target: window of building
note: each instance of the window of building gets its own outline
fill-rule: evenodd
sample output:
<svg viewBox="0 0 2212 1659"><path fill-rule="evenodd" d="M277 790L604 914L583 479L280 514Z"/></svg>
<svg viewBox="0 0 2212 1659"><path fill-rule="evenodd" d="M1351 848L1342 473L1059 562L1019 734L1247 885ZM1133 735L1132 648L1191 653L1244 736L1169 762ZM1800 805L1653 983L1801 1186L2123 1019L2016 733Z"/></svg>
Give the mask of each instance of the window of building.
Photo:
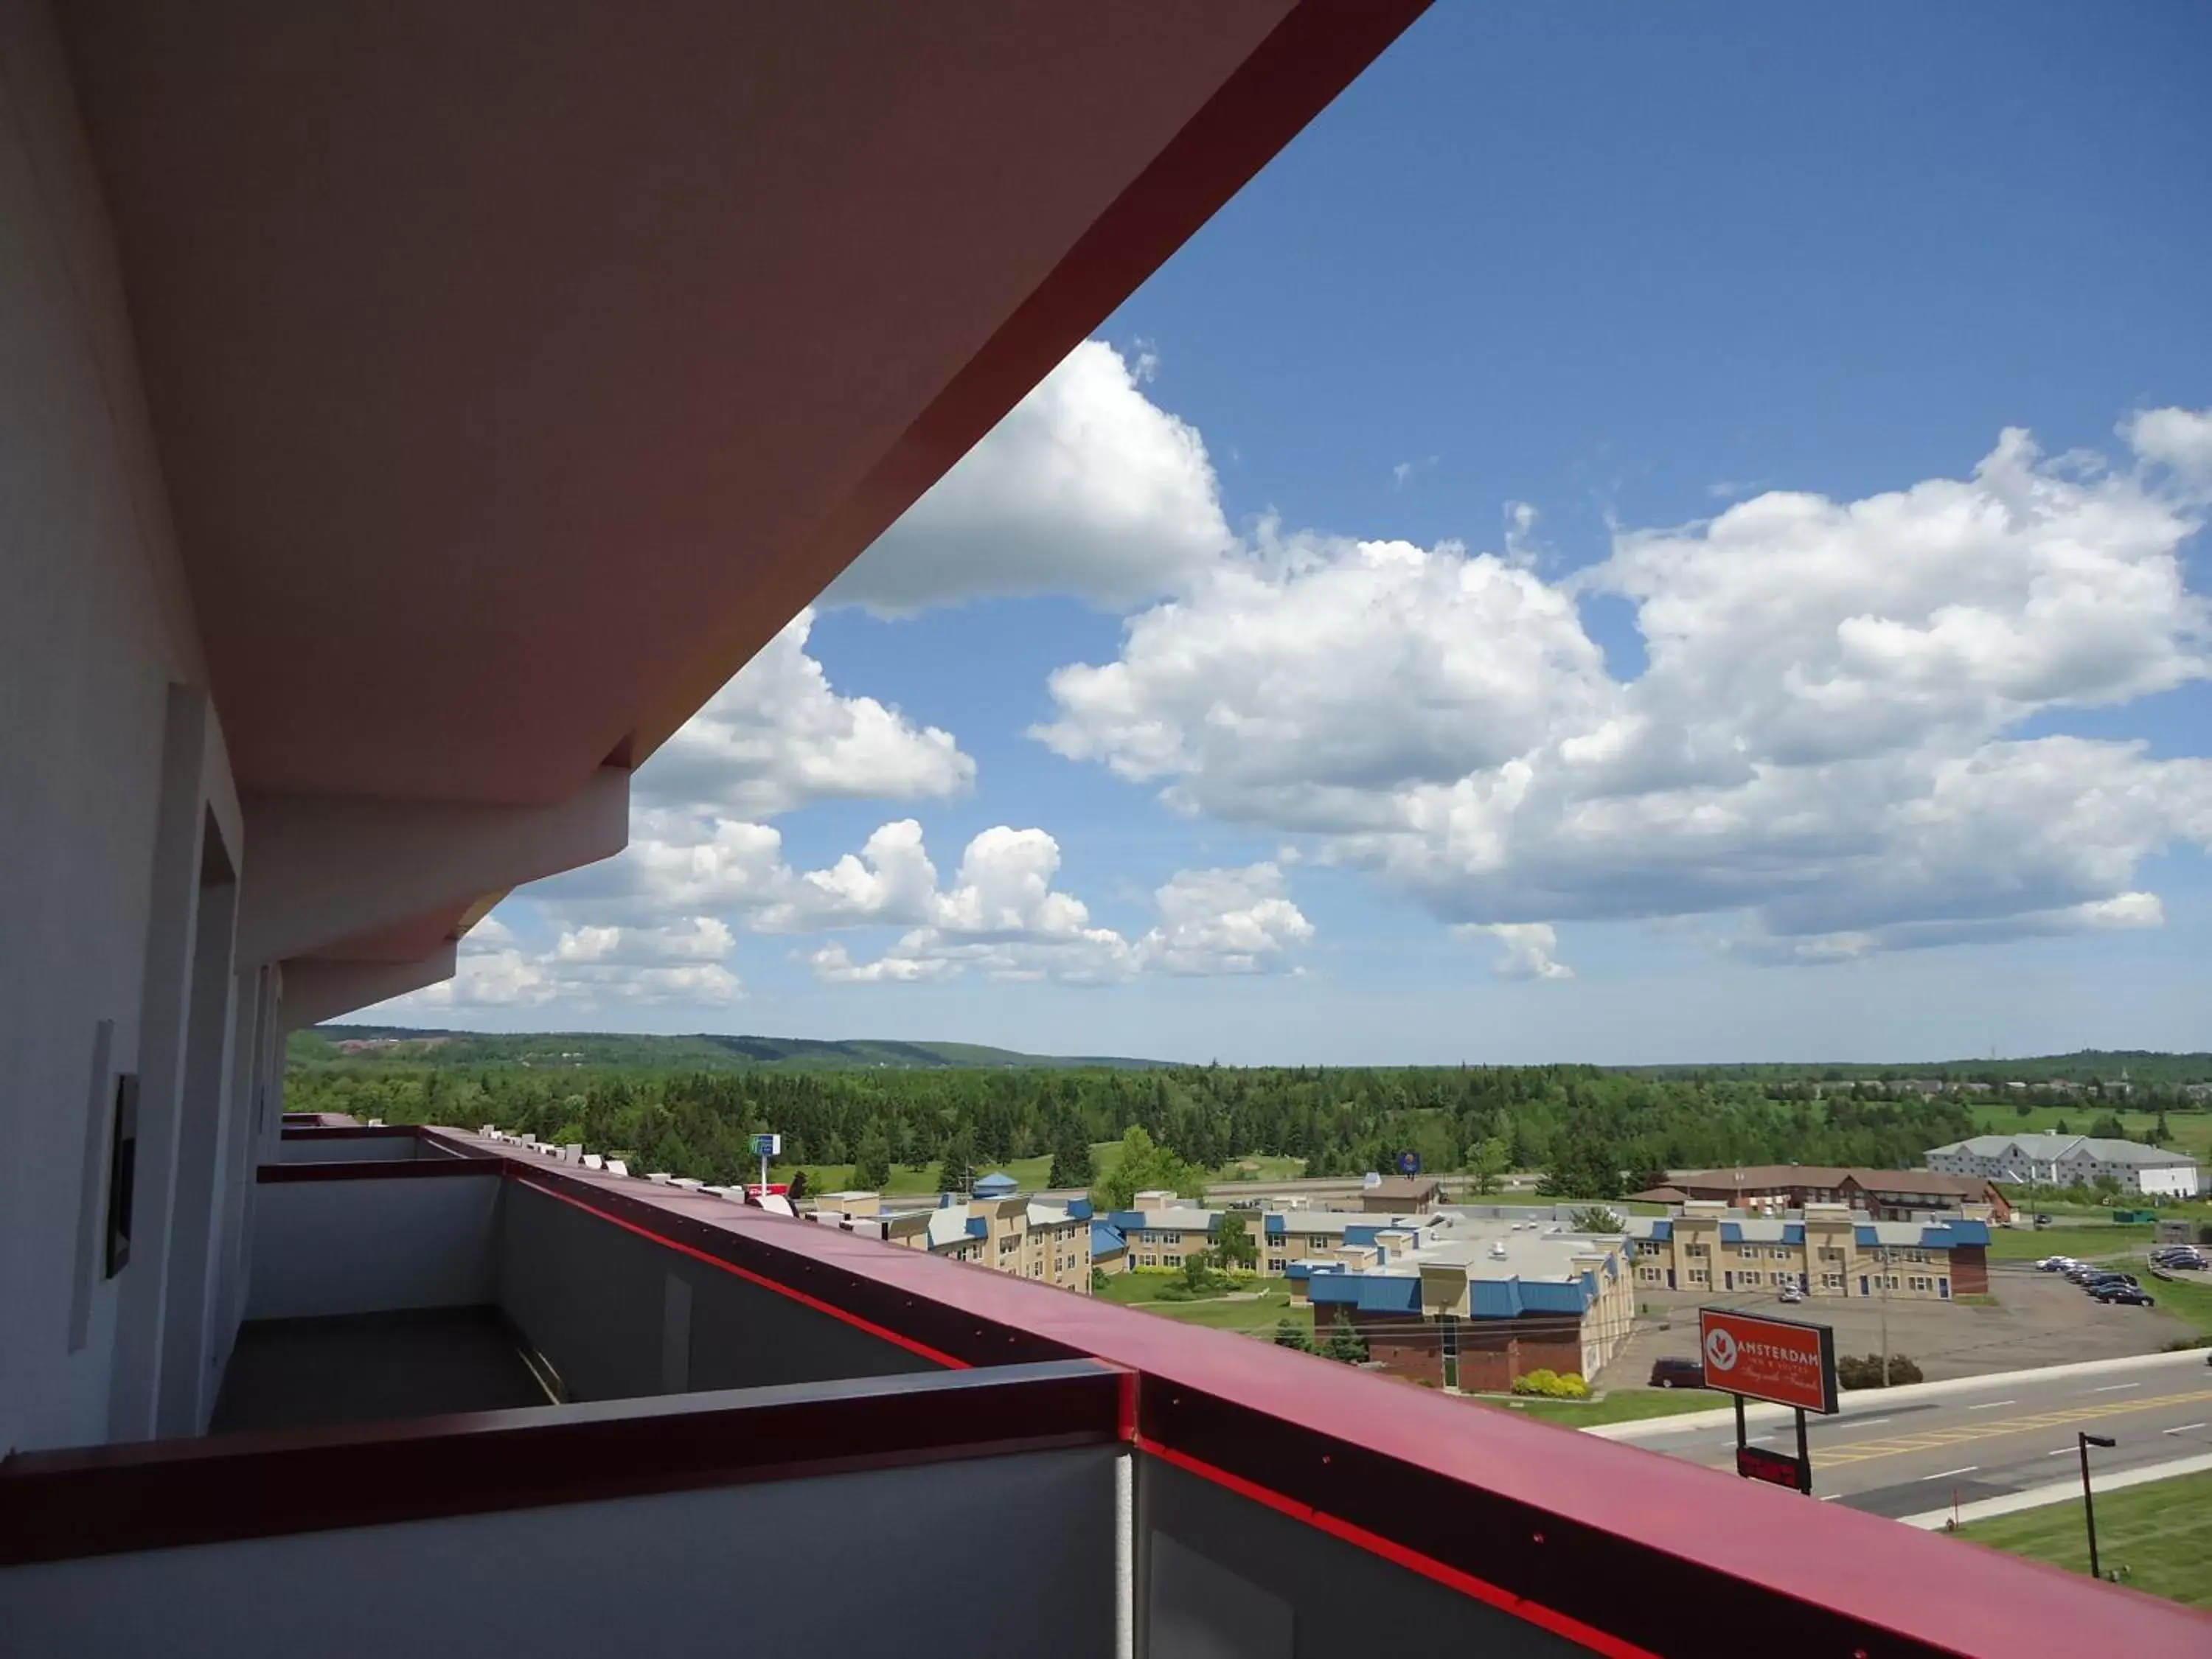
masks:
<svg viewBox="0 0 2212 1659"><path fill-rule="evenodd" d="M1828 1273L1821 1274L1821 1283L1825 1288L1840 1288L1844 1282L1842 1273Z"/></svg>

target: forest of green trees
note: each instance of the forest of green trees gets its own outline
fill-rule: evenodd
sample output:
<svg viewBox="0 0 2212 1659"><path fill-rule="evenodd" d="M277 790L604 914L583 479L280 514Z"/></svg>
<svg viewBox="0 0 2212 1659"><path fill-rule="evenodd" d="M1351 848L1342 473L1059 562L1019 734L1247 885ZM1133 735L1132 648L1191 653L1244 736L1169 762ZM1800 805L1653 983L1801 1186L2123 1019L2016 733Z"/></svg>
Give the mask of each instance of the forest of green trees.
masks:
<svg viewBox="0 0 2212 1659"><path fill-rule="evenodd" d="M877 1185L893 1164L980 1170L1012 1159L1051 1156L1053 1185L1091 1184L1091 1147L1140 1125L1166 1154L1200 1171L1253 1153L1301 1158L1311 1175L1352 1175L1391 1166L1409 1151L1431 1171L1546 1170L1549 1189L1570 1197L1612 1198L1651 1171L1764 1161L1911 1167L1928 1147L1975 1133L1967 1101L1958 1096L1893 1096L1875 1083L1821 1083L1813 1068L1725 1068L1653 1075L1571 1066L1382 1069L1209 1066L787 1069L596 1060L530 1064L435 1048L347 1055L313 1032L293 1048L286 1109L343 1112L397 1122L482 1123L629 1157L633 1165L731 1182L749 1173L748 1134L780 1131L791 1164L854 1164L860 1184ZM2188 1103L2173 1089L2138 1086L2130 1103Z"/></svg>

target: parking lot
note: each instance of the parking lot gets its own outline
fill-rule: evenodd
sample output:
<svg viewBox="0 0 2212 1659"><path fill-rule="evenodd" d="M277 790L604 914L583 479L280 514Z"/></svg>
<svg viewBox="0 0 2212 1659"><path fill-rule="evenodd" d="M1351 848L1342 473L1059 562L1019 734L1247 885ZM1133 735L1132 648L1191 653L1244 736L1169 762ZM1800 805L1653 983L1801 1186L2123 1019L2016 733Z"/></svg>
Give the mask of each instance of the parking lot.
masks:
<svg viewBox="0 0 2212 1659"><path fill-rule="evenodd" d="M2038 1273L2030 1263L1992 1263L1990 1276L1996 1306L1893 1300L1887 1304L1888 1352L1911 1357L1929 1381L2157 1352L2178 1338L2194 1335L2193 1328L2159 1310L2100 1304L2056 1275ZM1621 1386L1641 1386L1659 1355L1697 1356L1697 1310L1701 1304L1735 1308L1831 1326L1839 1356L1878 1352L1882 1313L1879 1301L1816 1297L1797 1305L1783 1305L1771 1292L1699 1296L1640 1291L1638 1306L1647 1311L1603 1380ZM2143 1273L2140 1261L2127 1270Z"/></svg>

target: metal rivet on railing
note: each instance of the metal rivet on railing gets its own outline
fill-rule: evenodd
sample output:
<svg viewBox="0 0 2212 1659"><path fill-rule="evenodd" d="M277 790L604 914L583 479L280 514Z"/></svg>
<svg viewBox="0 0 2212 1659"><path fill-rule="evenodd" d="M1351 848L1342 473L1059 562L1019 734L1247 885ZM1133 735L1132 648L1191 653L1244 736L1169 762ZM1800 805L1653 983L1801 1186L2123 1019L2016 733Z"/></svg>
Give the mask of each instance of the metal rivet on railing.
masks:
<svg viewBox="0 0 2212 1659"><path fill-rule="evenodd" d="M1545 1541L1544 1534L1540 1532L1533 1534L1533 1541L1536 1544L1540 1545ZM1864 1659L1864 1656L1860 1656L1860 1659Z"/></svg>

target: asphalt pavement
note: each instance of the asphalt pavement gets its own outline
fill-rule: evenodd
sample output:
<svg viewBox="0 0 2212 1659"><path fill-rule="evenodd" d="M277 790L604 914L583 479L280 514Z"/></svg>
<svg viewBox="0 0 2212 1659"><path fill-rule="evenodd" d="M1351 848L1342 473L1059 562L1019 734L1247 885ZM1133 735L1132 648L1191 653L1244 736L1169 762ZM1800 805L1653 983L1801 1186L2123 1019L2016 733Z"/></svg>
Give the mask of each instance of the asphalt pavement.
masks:
<svg viewBox="0 0 2212 1659"><path fill-rule="evenodd" d="M2212 1452L2212 1364L2200 1350L2132 1364L2132 1369L2045 1377L2028 1370L1991 1376L1970 1387L1955 1384L1942 1397L1885 1403L1876 1390L1846 1395L1844 1412L1835 1418L1808 1417L1814 1497L1895 1518L2015 1492L2078 1475L2076 1435L2083 1431L2114 1438L2115 1448L2091 1449L2093 1475ZM1647 1449L1733 1473L1735 1433L1732 1425L1642 1440ZM1750 1443L1787 1455L1795 1452L1794 1424L1771 1420L1750 1425Z"/></svg>

